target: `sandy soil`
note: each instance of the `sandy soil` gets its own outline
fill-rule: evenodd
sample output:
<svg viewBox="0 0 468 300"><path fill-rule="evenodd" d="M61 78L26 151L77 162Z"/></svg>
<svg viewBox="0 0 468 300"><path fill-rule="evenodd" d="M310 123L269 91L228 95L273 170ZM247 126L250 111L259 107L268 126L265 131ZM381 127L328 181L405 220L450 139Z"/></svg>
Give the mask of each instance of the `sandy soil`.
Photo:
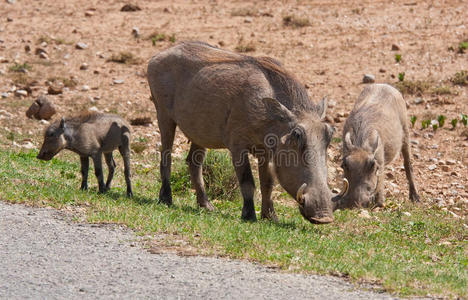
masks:
<svg viewBox="0 0 468 300"><path fill-rule="evenodd" d="M150 116L155 122L155 109L149 98L149 91L145 75L147 62L151 56L173 44L168 38L153 45L148 37L155 32L175 37L177 41L200 40L234 51L238 45L251 45L256 49L246 54L257 56L266 55L278 59L306 85L312 99L316 101L327 95L330 99L329 119L337 128L336 138L340 136L344 120L363 87L362 80L364 74L373 74L377 82L394 83L398 81L398 74L404 72L406 80L431 82L431 87L447 86L452 94L440 95L429 92L419 95L405 95L410 116L417 116L418 120L411 133L414 166L417 181L423 201L429 205L439 205L452 212L455 217L467 214L468 198L468 142L466 138L466 128L459 124L456 130L448 130L451 119L468 112L468 90L466 86L456 86L448 81L457 72L468 69L467 53L458 53L458 43L468 39L468 4L464 1L310 1L257 1L254 6L247 1L138 1L139 11L123 13L120 9L127 2L69 0L61 2L49 1L16 0L11 3L4 1L0 4L0 93L9 92L8 98L0 99L0 134L7 135L11 132L24 138L14 143L38 147L42 139L41 134L46 124L25 118L25 111L38 95L47 93L48 81L54 78L72 79L77 85L64 89L63 94L47 96L57 107L58 115L69 115L93 107L99 110L118 113L129 119L141 116ZM407 199L408 190L401 157L387 167L386 195L398 199ZM18 82L18 74L8 69L15 63L28 62L33 68L25 75L33 93L23 98L14 96L14 89L23 87ZM330 183L334 186L339 185L341 171L339 167L340 143L333 143L330 150ZM146 127L134 127L134 139L146 138L152 146L160 142L157 124ZM421 130L420 120L436 117L441 114L448 116L445 127L435 132L431 129ZM123 51L130 52L138 59L134 64L119 64L107 60ZM283 18L288 15L309 19L309 26L296 27L283 25ZM179 133L176 142L178 155L187 146L185 137ZM45 50L48 58L44 59L35 53L36 47ZM149 155L155 154L157 148L151 146L145 152ZM141 36L136 39L131 31L136 26ZM75 48L78 42L86 43L87 49ZM401 54L401 61L396 63L394 54ZM79 68L84 62L89 66L85 71ZM400 50L391 50L395 44Z"/></svg>

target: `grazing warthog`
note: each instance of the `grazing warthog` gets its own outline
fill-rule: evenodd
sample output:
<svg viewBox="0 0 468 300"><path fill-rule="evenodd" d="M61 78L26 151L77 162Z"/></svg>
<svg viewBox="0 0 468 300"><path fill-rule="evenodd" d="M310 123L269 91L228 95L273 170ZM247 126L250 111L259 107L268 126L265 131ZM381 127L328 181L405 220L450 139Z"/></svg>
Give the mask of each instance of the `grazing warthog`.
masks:
<svg viewBox="0 0 468 300"><path fill-rule="evenodd" d="M127 188L127 196L132 196L132 192L130 176L130 127L126 121L117 115L105 114L89 113L66 119L64 118L51 124L45 131L43 144L37 158L43 160L50 160L63 149L68 149L80 155L82 180L81 189L86 190L88 187L87 183L89 164L89 156L93 159L95 171L99 186L99 192L104 192L109 189L112 181L116 164L113 158L112 152L118 148L123 158L124 164L124 171ZM102 168L102 154L104 154L105 160L109 170L107 181L105 185Z"/></svg>
<svg viewBox="0 0 468 300"><path fill-rule="evenodd" d="M171 154L176 126L191 140L191 147L187 158L192 184L196 191L198 205L212 211L212 205L206 195L201 169L207 148L229 148L244 201L241 217L246 220L256 220L254 201L255 187L248 156L250 152L258 159L262 201L261 214L262 218L276 219L271 194L274 182L270 162L273 166L279 182L291 196L297 200L301 214L312 223L328 223L333 221L332 194L327 185L327 149L334 130L331 126L321 122L326 113L326 99L317 104L311 102L304 87L275 60L265 57L254 58L219 49L200 42L185 42L164 51L153 57L148 64L148 80L157 114L162 143L160 168L162 183L159 195L160 202L170 205L172 201L170 182L171 164Z"/></svg>
<svg viewBox="0 0 468 300"><path fill-rule="evenodd" d="M335 208L344 208L378 206L384 206L383 182L384 176L384 167L395 159L400 152L403 154L405 171L409 184L409 196L412 201L419 201L417 189L414 183L413 174L410 158L409 131L408 133L406 104L401 94L394 88L385 84L375 84L365 87L357 100L353 109L345 123L343 134L343 161L342 166L345 178L345 189L342 194L333 199Z"/></svg>

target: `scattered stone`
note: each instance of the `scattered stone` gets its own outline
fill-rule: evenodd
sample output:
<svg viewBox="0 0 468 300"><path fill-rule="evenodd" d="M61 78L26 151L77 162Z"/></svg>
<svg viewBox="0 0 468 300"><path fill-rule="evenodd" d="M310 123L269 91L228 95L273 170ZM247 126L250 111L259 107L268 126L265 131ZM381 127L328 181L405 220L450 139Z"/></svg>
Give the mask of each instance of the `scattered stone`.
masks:
<svg viewBox="0 0 468 300"><path fill-rule="evenodd" d="M364 83L374 83L375 81L375 76L371 74L365 74L362 81Z"/></svg>
<svg viewBox="0 0 468 300"><path fill-rule="evenodd" d="M400 49L400 47L398 45L394 44L392 44L391 50L394 51L399 51Z"/></svg>
<svg viewBox="0 0 468 300"><path fill-rule="evenodd" d="M381 68L379 70L380 73L384 73L387 71L385 69Z"/></svg>
<svg viewBox="0 0 468 300"><path fill-rule="evenodd" d="M63 86L57 85L56 85L53 84L48 87L48 94L52 95L56 95L64 93L63 92Z"/></svg>
<svg viewBox="0 0 468 300"><path fill-rule="evenodd" d="M80 70L87 70L89 66L88 65L87 63L83 63L82 65L81 63Z"/></svg>
<svg viewBox="0 0 468 300"><path fill-rule="evenodd" d="M49 120L56 112L56 110L53 105L47 98L46 96L42 95L35 100L30 107L26 112L26 116L29 118L33 118L40 120Z"/></svg>
<svg viewBox="0 0 468 300"><path fill-rule="evenodd" d="M451 176L458 177L458 173L456 171L452 171L450 174Z"/></svg>
<svg viewBox="0 0 468 300"><path fill-rule="evenodd" d="M8 92L4 92L1 94L1 98L8 98L9 97L9 93Z"/></svg>
<svg viewBox="0 0 468 300"><path fill-rule="evenodd" d="M42 51L39 55L40 58L48 60L49 58L47 53L43 52Z"/></svg>
<svg viewBox="0 0 468 300"><path fill-rule="evenodd" d="M19 89L15 91L15 95L19 97L24 97L28 96L28 92L27 91L22 89Z"/></svg>
<svg viewBox="0 0 468 300"><path fill-rule="evenodd" d="M94 12L89 10L85 12L85 16L88 17L90 17L94 15Z"/></svg>
<svg viewBox="0 0 468 300"><path fill-rule="evenodd" d="M113 82L113 84L123 84L124 82L124 80L122 79L114 79Z"/></svg>
<svg viewBox="0 0 468 300"><path fill-rule="evenodd" d="M138 27L133 27L132 30L132 35L136 38L140 37L140 32Z"/></svg>
<svg viewBox="0 0 468 300"><path fill-rule="evenodd" d="M70 54L66 53L68 54L65 54L63 58L66 60L68 60L70 58Z"/></svg>
<svg viewBox="0 0 468 300"><path fill-rule="evenodd" d="M13 19L11 17L7 17L7 22L13 22Z"/></svg>
<svg viewBox="0 0 468 300"><path fill-rule="evenodd" d="M16 0L7 0L6 2L10 4L15 4Z"/></svg>
<svg viewBox="0 0 468 300"><path fill-rule="evenodd" d="M386 175L387 179L394 179L394 174L391 172L387 172Z"/></svg>
<svg viewBox="0 0 468 300"><path fill-rule="evenodd" d="M328 108L332 108L336 106L337 102L335 100L329 99L331 100L328 100L327 104Z"/></svg>
<svg viewBox="0 0 468 300"><path fill-rule="evenodd" d="M368 211L364 209L360 211L359 216L359 217L367 219L371 218L371 217Z"/></svg>
<svg viewBox="0 0 468 300"><path fill-rule="evenodd" d="M337 123L341 123L342 121L340 117L339 116L335 116L333 119L334 122Z"/></svg>
<svg viewBox="0 0 468 300"><path fill-rule="evenodd" d="M409 212L403 212L402 214L407 216L411 216L411 213Z"/></svg>
<svg viewBox="0 0 468 300"><path fill-rule="evenodd" d="M93 106L89 108L88 111L93 112L100 112L100 110L95 106Z"/></svg>
<svg viewBox="0 0 468 300"><path fill-rule="evenodd" d="M140 11L141 9L140 7L134 4L125 4L121 9L120 11L125 12L131 12Z"/></svg>
<svg viewBox="0 0 468 300"><path fill-rule="evenodd" d="M252 18L248 17L249 18L244 19L244 23L252 23Z"/></svg>
<svg viewBox="0 0 468 300"><path fill-rule="evenodd" d="M91 88L87 85L83 85L81 89L81 91L89 91L90 89Z"/></svg>
<svg viewBox="0 0 468 300"><path fill-rule="evenodd" d="M421 157L419 153L413 153L413 157L417 159L421 159L419 158Z"/></svg>
<svg viewBox="0 0 468 300"><path fill-rule="evenodd" d="M456 163L456 161L452 159L447 159L446 162L447 165L455 165Z"/></svg>
<svg viewBox="0 0 468 300"><path fill-rule="evenodd" d="M47 55L47 51L43 48L38 47L38 48L35 49L35 54L38 55L42 53L46 53Z"/></svg>
<svg viewBox="0 0 468 300"><path fill-rule="evenodd" d="M417 140L411 140L411 143L415 145L419 145L419 141Z"/></svg>
<svg viewBox="0 0 468 300"><path fill-rule="evenodd" d="M13 114L10 113L5 110L0 110L0 119L9 119L13 117Z"/></svg>
<svg viewBox="0 0 468 300"><path fill-rule="evenodd" d="M420 104L424 102L424 100L420 97L414 99L414 104Z"/></svg>
<svg viewBox="0 0 468 300"><path fill-rule="evenodd" d="M40 123L44 125L46 125L50 124L50 122L46 120L42 119L41 121L40 119Z"/></svg>
<svg viewBox="0 0 468 300"><path fill-rule="evenodd" d="M8 63L9 61L7 58L0 56L0 63Z"/></svg>
<svg viewBox="0 0 468 300"><path fill-rule="evenodd" d="M441 167L442 171L447 172L450 170L449 166L445 165L442 165Z"/></svg>
<svg viewBox="0 0 468 300"><path fill-rule="evenodd" d="M432 171L436 169L437 167L437 165L433 164L432 164L428 166L428 169Z"/></svg>
<svg viewBox="0 0 468 300"><path fill-rule="evenodd" d="M24 49L25 51L25 52L29 53L31 50L31 49L30 45L25 45Z"/></svg>
<svg viewBox="0 0 468 300"><path fill-rule="evenodd" d="M88 45L87 44L82 42L78 42L75 46L76 49L78 49L82 50L88 48Z"/></svg>

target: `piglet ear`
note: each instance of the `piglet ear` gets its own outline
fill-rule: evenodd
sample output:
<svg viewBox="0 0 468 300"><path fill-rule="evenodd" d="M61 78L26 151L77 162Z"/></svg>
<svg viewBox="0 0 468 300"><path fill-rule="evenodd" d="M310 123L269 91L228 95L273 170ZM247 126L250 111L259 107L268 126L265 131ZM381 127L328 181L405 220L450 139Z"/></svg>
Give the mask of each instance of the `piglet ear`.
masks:
<svg viewBox="0 0 468 300"><path fill-rule="evenodd" d="M60 126L58 126L62 129L66 128L65 127L65 120L62 116L60 123Z"/></svg>
<svg viewBox="0 0 468 300"><path fill-rule="evenodd" d="M317 105L317 112L321 120L323 120L324 119L326 115L327 105L328 100L327 97L324 97Z"/></svg>
<svg viewBox="0 0 468 300"><path fill-rule="evenodd" d="M351 140L351 133L349 130L345 135L344 142L345 148L349 149L350 150L354 149L354 146Z"/></svg>
<svg viewBox="0 0 468 300"><path fill-rule="evenodd" d="M369 141L368 145L374 156L378 153L377 152L381 145L381 140L377 130L374 130L371 135Z"/></svg>

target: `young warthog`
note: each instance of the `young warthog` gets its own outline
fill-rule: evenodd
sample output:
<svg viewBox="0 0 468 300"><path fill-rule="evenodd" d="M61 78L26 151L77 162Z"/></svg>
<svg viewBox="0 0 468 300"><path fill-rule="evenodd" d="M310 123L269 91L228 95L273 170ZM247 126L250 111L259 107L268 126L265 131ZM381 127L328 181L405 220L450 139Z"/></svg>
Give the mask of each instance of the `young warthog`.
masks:
<svg viewBox="0 0 468 300"><path fill-rule="evenodd" d="M248 156L249 152L258 158L262 200L261 217L276 219L271 194L274 182L270 162L272 162L278 179L287 192L297 200L301 214L312 223L328 223L333 221L331 201L332 194L327 185L327 149L333 133L332 127L320 121L325 115L326 99L316 105L310 100L304 87L274 59L263 57L254 58L222 50L200 42L186 42L175 46L158 54L151 59L148 66L148 80L157 113L162 145L160 169L162 182L158 201L170 205L172 201L170 182L171 164L171 150L177 125L190 140L191 146L187 159L192 183L196 191L198 204L210 210L214 209L206 195L201 169L207 148L226 148L230 150L244 202L241 217L246 220L255 220L254 195L255 187Z"/></svg>
<svg viewBox="0 0 468 300"><path fill-rule="evenodd" d="M93 159L95 171L99 186L99 192L104 192L109 189L112 181L116 164L113 158L112 152L118 148L123 158L124 164L124 171L127 188L127 196L132 196L132 192L130 176L130 127L126 121L117 115L90 113L66 119L64 118L55 122L48 127L45 132L43 144L37 158L43 160L50 160L63 149L68 149L80 155L82 180L81 189L86 190L88 187L87 183L89 164L89 156ZM108 167L108 177L105 186L102 168L102 154L104 154L105 160Z"/></svg>
<svg viewBox="0 0 468 300"><path fill-rule="evenodd" d="M406 104L400 93L394 88L385 84L374 84L366 87L359 96L352 111L345 123L343 134L343 161L342 165L345 177L345 189L341 195L334 198L335 208L367 207L372 205L383 206L384 202L383 185L384 167L395 159L401 150L404 160L404 165L409 185L409 196L412 201L420 201L414 182L410 156L409 136L407 122Z"/></svg>

